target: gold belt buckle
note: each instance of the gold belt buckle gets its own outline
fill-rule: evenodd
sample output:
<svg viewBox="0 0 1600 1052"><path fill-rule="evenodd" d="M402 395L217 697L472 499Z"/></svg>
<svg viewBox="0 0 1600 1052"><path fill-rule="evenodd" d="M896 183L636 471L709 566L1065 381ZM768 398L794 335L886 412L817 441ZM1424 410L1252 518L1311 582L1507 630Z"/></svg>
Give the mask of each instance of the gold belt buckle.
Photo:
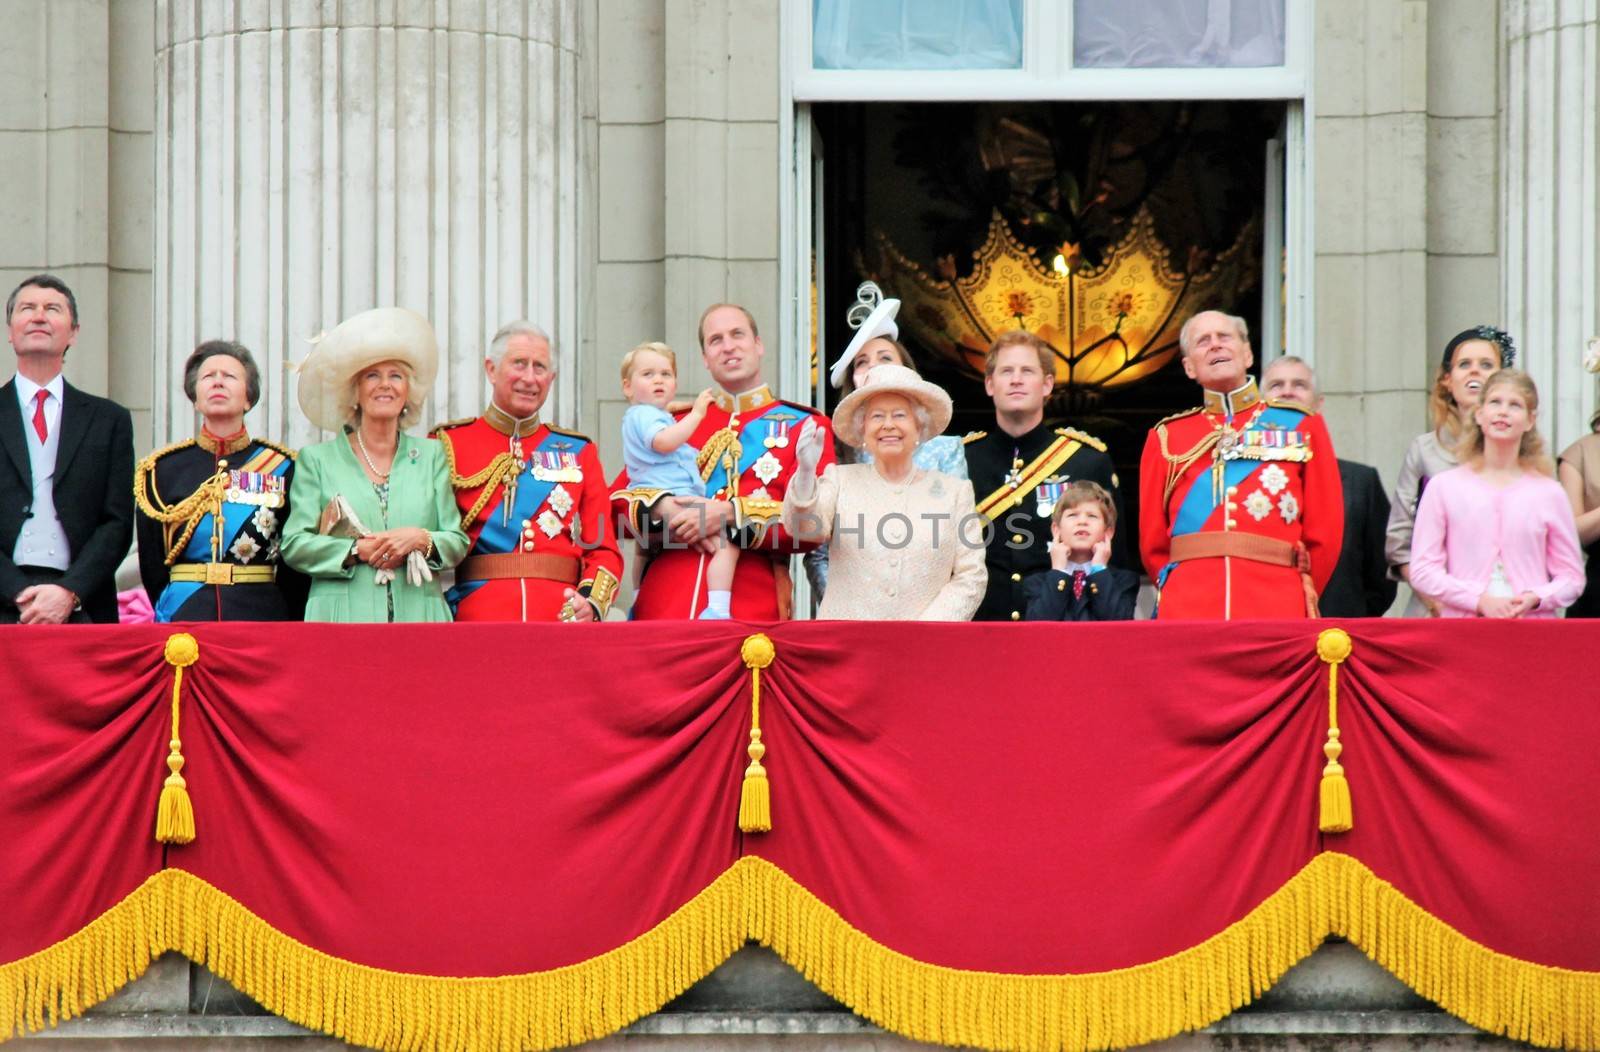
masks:
<svg viewBox="0 0 1600 1052"><path fill-rule="evenodd" d="M231 585L233 581L233 564L217 563L207 563L205 567L205 578L204 583L208 585Z"/></svg>

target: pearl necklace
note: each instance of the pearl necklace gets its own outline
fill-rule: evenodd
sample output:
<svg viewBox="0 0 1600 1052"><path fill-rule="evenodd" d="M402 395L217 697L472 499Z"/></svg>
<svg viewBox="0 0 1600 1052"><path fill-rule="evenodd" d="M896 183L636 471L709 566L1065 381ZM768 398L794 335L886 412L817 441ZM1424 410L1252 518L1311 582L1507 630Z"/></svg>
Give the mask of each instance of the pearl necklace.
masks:
<svg viewBox="0 0 1600 1052"><path fill-rule="evenodd" d="M393 463L391 459L390 471L380 471L371 458L365 445L360 429L358 427L355 432L359 452L374 476L378 476L380 482L386 482L392 472Z"/></svg>

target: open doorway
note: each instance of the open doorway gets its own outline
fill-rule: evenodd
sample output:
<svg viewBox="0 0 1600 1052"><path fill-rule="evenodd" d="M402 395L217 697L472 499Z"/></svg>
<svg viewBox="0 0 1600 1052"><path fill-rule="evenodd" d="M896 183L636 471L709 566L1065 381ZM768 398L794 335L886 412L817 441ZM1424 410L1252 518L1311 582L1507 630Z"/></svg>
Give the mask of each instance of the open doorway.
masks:
<svg viewBox="0 0 1600 1052"><path fill-rule="evenodd" d="M871 279L902 302L900 333L924 374L950 391L956 407L951 433L992 428L994 415L982 385L982 350L998 332L1019 326L1041 334L1057 352L1057 386L1046 416L1104 439L1118 466L1128 514L1137 522L1137 464L1146 432L1160 418L1198 403L1197 393L1178 363L1176 341L1184 317L1213 306L1248 319L1259 360L1282 349L1283 135L1287 104L1277 101L1125 102L819 103L809 107L814 151L813 212L816 375L822 376L850 340L846 312L861 281Z"/></svg>

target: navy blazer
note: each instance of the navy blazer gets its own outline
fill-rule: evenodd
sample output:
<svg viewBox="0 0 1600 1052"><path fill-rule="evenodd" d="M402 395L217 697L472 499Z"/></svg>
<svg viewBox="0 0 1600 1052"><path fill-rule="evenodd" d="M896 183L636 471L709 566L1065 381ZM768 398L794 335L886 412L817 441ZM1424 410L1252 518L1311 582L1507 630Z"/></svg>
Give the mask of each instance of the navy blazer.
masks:
<svg viewBox="0 0 1600 1052"><path fill-rule="evenodd" d="M130 414L123 406L64 384L54 491L56 510L70 546L69 566L60 584L77 594L85 612L95 622L114 623L118 620L114 573L130 547L133 524L132 484L134 457ZM32 477L26 435L14 379L0 387L0 468L0 602L10 603L30 582L12 560L23 522L32 514Z"/></svg>

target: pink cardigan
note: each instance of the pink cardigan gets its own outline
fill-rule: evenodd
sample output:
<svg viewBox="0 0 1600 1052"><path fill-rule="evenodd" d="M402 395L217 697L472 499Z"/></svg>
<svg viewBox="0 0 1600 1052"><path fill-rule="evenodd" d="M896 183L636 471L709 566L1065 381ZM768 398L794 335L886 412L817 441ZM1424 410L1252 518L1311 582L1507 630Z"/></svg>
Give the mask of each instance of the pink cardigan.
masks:
<svg viewBox="0 0 1600 1052"><path fill-rule="evenodd" d="M1498 555L1514 593L1533 592L1540 598L1540 606L1525 617L1551 618L1578 598L1585 586L1584 566L1570 504L1559 483L1533 472L1498 490L1469 467L1460 466L1433 477L1424 491L1414 528L1410 574L1414 588L1441 601L1443 616L1476 617L1477 602L1487 587Z"/></svg>

